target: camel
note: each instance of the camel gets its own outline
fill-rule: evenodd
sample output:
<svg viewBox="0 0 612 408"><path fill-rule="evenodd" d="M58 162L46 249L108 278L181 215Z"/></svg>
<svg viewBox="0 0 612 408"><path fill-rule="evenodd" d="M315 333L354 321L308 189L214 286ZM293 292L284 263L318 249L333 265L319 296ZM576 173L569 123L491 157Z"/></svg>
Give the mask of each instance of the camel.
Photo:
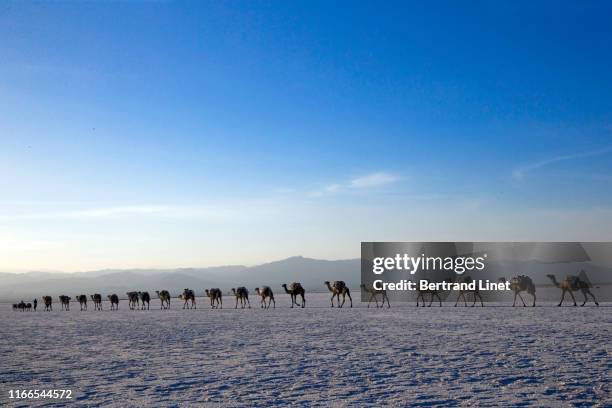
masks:
<svg viewBox="0 0 612 408"><path fill-rule="evenodd" d="M13 310L15 311L19 309L19 304L13 304L12 307Z"/></svg>
<svg viewBox="0 0 612 408"><path fill-rule="evenodd" d="M132 292L134 291L130 292L127 292L126 294L128 298L129 302L129 306L130 310L134 310L140 306L138 292Z"/></svg>
<svg viewBox="0 0 612 408"><path fill-rule="evenodd" d="M63 295L62 294L59 298L61 306L61 309L64 310L69 311L70 300L71 298L67 296Z"/></svg>
<svg viewBox="0 0 612 408"><path fill-rule="evenodd" d="M292 303L290 308L294 308L294 304L303 308L305 307L305 291L300 282L293 282L288 287L286 283L281 285L284 289L287 294L290 294ZM297 295L301 296L302 300L301 305L297 303Z"/></svg>
<svg viewBox="0 0 612 408"><path fill-rule="evenodd" d="M87 296L83 294L79 295L76 295L75 297L78 302L79 302L81 311L86 310L87 310Z"/></svg>
<svg viewBox="0 0 612 408"><path fill-rule="evenodd" d="M95 294L90 296L94 304L94 310L97 310L102 311L102 296L99 294Z"/></svg>
<svg viewBox="0 0 612 408"><path fill-rule="evenodd" d="M382 289L377 290L377 289L366 287L366 285L361 283L361 287L365 292L370 294L370 297L367 305L368 309L373 298L375 300L377 309L379 307L378 302L377 298L379 294L382 295L382 304L380 307L384 307L385 301L386 299L387 303L389 309L390 305L388 297L386 293L386 290Z"/></svg>
<svg viewBox="0 0 612 408"><path fill-rule="evenodd" d="M208 296L210 300L211 308L215 309L216 308L222 308L222 291L218 288L213 288L209 289L205 289L205 293L207 297Z"/></svg>
<svg viewBox="0 0 612 408"><path fill-rule="evenodd" d="M146 309L149 310L150 300L150 295L149 293L145 291L146 292L138 292L138 295L141 301L141 310L145 310L145 301L146 303Z"/></svg>
<svg viewBox="0 0 612 408"><path fill-rule="evenodd" d="M479 292L478 287L476 289L472 290L459 290L459 294L457 298L456 302L454 306L457 307L459 299L463 297L464 302L464 306L467 307L467 300L465 294L468 293L474 293L474 300L471 307L475 306L477 298L481 301L481 307L484 307L483 301L482 297ZM469 276L464 276L460 279L460 283L470 283L474 280Z"/></svg>
<svg viewBox="0 0 612 408"><path fill-rule="evenodd" d="M111 310L118 310L119 300L118 296L115 294L111 294L113 295L108 295L107 297L109 300L111 304Z"/></svg>
<svg viewBox="0 0 612 408"><path fill-rule="evenodd" d="M248 290L244 287L239 287L237 288L231 288L232 292L236 298L236 302L235 309L237 308L238 304L239 300L240 301L241 307L243 310L248 303L248 308L251 308L249 299L248 298Z"/></svg>
<svg viewBox="0 0 612 408"><path fill-rule="evenodd" d="M594 303L599 306L597 300L591 291L589 283L581 279L577 276L571 275L566 276L565 279L560 282L557 281L555 276L551 274L547 275L547 277L550 278L554 285L562 290L562 295L561 300L558 306L562 306L566 292L569 292L574 302L574 306L578 306L572 291L576 291L580 290L584 296L584 303L580 306L585 306L588 299L586 295L590 295L593 299Z"/></svg>
<svg viewBox="0 0 612 408"><path fill-rule="evenodd" d="M31 311L32 307L32 304L31 303L27 303L25 306L25 310L27 311Z"/></svg>
<svg viewBox="0 0 612 408"><path fill-rule="evenodd" d="M510 283L510 288L514 293L514 297L513 306L514 308L517 296L521 299L524 307L526 306L524 300L520 294L520 292L525 291L533 296L533 302L532 307L535 307L536 299L536 289L534 284L531 278L527 276L523 275L519 275L511 278ZM506 278L502 277L498 279L501 282L506 282Z"/></svg>
<svg viewBox="0 0 612 408"><path fill-rule="evenodd" d="M170 301L171 297L169 292L167 290L164 290L160 291L156 291L156 292L161 303L160 309L170 309Z"/></svg>
<svg viewBox="0 0 612 408"><path fill-rule="evenodd" d="M197 308L196 305L195 294L193 290L189 289L184 289L183 294L182 293L178 298L184 300L183 310L184 309L188 306L187 305L188 301L191 301L191 306L188 308Z"/></svg>
<svg viewBox="0 0 612 408"><path fill-rule="evenodd" d="M52 297L50 296L43 296L42 299L45 306L45 311L52 311Z"/></svg>
<svg viewBox="0 0 612 408"><path fill-rule="evenodd" d="M260 289L261 288L255 288L255 291L261 298L260 306L263 308L269 309L271 303L274 303L274 309L275 307L275 301L274 296L272 290L269 286L264 286ZM266 305L266 298L270 298L269 299L267 306Z"/></svg>
<svg viewBox="0 0 612 408"><path fill-rule="evenodd" d="M435 289L429 289L421 290L418 285L417 285L416 289L418 293L416 307L419 307L419 299L422 299L422 307L425 307L425 294L431 294L431 299L429 304L428 307L431 307L435 296L436 297L437 297L439 301L439 306L441 307L442 306L441 301L441 299L439 295L439 291Z"/></svg>
<svg viewBox="0 0 612 408"><path fill-rule="evenodd" d="M352 309L352 299L349 288L346 285L344 281L334 281L332 286L329 281L325 281L324 283L332 294L331 301L331 307L335 307L333 301L335 296L337 299L337 307L342 308L345 302L346 295L348 296L350 301L350 306ZM340 304L340 294L343 298L342 304Z"/></svg>

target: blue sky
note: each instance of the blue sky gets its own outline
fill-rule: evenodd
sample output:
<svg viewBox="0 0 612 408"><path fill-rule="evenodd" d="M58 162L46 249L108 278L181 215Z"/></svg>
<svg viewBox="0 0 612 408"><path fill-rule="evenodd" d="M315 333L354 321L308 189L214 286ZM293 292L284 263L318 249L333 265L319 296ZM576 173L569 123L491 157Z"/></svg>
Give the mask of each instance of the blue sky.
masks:
<svg viewBox="0 0 612 408"><path fill-rule="evenodd" d="M361 240L612 240L612 25L612 6L605 2L471 2L473 3L309 2L131 2L2 3L0 16L0 271L44 269L73 271L109 267L174 267L263 262L297 254L328 259L358 257Z"/></svg>

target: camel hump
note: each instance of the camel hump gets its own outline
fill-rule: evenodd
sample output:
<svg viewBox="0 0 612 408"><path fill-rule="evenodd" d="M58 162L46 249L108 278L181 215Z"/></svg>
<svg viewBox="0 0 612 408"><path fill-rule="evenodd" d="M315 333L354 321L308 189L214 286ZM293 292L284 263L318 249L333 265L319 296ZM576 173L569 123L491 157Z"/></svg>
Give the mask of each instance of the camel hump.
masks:
<svg viewBox="0 0 612 408"><path fill-rule="evenodd" d="M292 289L297 289L302 288L302 284L299 282L294 282L290 285Z"/></svg>
<svg viewBox="0 0 612 408"><path fill-rule="evenodd" d="M342 289L346 287L346 286L345 282L340 280L341 281L334 281L333 286L338 289Z"/></svg>

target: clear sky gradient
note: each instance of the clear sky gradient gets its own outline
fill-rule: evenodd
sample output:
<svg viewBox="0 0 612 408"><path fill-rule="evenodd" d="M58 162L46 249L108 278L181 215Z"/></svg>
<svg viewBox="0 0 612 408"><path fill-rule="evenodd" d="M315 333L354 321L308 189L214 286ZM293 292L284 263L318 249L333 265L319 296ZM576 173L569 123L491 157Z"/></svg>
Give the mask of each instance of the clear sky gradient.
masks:
<svg viewBox="0 0 612 408"><path fill-rule="evenodd" d="M259 263L294 255L332 259L358 257L362 240L612 240L612 4L608 2L272 2L213 2L2 2L0 6L0 271L49 270L76 271L112 267L169 267Z"/></svg>

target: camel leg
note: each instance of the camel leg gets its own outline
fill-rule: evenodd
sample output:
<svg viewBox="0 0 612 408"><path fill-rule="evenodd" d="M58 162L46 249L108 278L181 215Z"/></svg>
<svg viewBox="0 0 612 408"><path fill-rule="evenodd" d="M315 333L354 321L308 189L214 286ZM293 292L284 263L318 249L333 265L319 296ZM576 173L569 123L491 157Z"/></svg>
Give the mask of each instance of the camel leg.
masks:
<svg viewBox="0 0 612 408"><path fill-rule="evenodd" d="M350 292L347 287L346 295L349 297L350 303L350 308L352 308L353 307L352 302L352 298L350 294Z"/></svg>
<svg viewBox="0 0 612 408"><path fill-rule="evenodd" d="M515 307L515 304L518 292L515 292L514 295L514 299L512 307Z"/></svg>
<svg viewBox="0 0 612 408"><path fill-rule="evenodd" d="M439 307L442 307L441 300L441 299L438 293L435 293L435 296L438 298L439 302ZM432 302L433 300L433 294L432 296Z"/></svg>
<svg viewBox="0 0 612 408"><path fill-rule="evenodd" d="M483 300L480 294L478 292L478 296L480 300L481 306L482 307L484 307Z"/></svg>
<svg viewBox="0 0 612 408"><path fill-rule="evenodd" d="M562 306L563 301L564 301L565 294L566 292L564 288L562 291L562 297L559 304L558 305L559 307Z"/></svg>
<svg viewBox="0 0 612 408"><path fill-rule="evenodd" d="M245 305L248 304L248 305L249 310L251 308L250 303L248 296L247 295Z"/></svg>
<svg viewBox="0 0 612 408"><path fill-rule="evenodd" d="M535 307L536 299L536 294L534 293L532 294L533 298L533 302L532 307Z"/></svg>
<svg viewBox="0 0 612 408"><path fill-rule="evenodd" d="M302 303L301 307L304 308L305 308L306 300L305 302L305 297L302 293L301 298L302 296Z"/></svg>
<svg viewBox="0 0 612 408"><path fill-rule="evenodd" d="M586 292L587 291L583 290L582 291L584 297L584 301L582 305L581 303L581 307L584 307L587 301L587 297Z"/></svg>
<svg viewBox="0 0 612 408"><path fill-rule="evenodd" d="M342 304L339 304L339 308L342 308L344 306L346 298L346 294L344 291L342 294ZM340 294L338 294L338 302L340 298Z"/></svg>
<svg viewBox="0 0 612 408"><path fill-rule="evenodd" d="M522 299L522 295L520 293L519 291L518 296L521 300L523 304L524 308L526 305L523 298Z"/></svg>
<svg viewBox="0 0 612 408"><path fill-rule="evenodd" d="M428 307L431 307L434 299L434 293L431 293L431 299L429 304Z"/></svg>
<svg viewBox="0 0 612 408"><path fill-rule="evenodd" d="M368 306L366 307L370 308L370 303L371 305L372 298L375 298L374 293L370 293L370 297L368 301ZM376 300L376 305L378 309L378 303Z"/></svg>
<svg viewBox="0 0 612 408"><path fill-rule="evenodd" d="M599 304L596 298L592 292L589 292L591 291L587 289L587 293L593 298L594 302L597 305L595 306L599 306Z"/></svg>
<svg viewBox="0 0 612 408"><path fill-rule="evenodd" d="M384 301L386 298L387 302L388 308L390 308L390 303L387 295L385 294L387 293L383 293L383 302L382 307L384 307Z"/></svg>
<svg viewBox="0 0 612 408"><path fill-rule="evenodd" d="M571 290L569 291L571 298L572 296L572 300L574 301L574 306L577 306L577 304L574 296L572 291Z"/></svg>

